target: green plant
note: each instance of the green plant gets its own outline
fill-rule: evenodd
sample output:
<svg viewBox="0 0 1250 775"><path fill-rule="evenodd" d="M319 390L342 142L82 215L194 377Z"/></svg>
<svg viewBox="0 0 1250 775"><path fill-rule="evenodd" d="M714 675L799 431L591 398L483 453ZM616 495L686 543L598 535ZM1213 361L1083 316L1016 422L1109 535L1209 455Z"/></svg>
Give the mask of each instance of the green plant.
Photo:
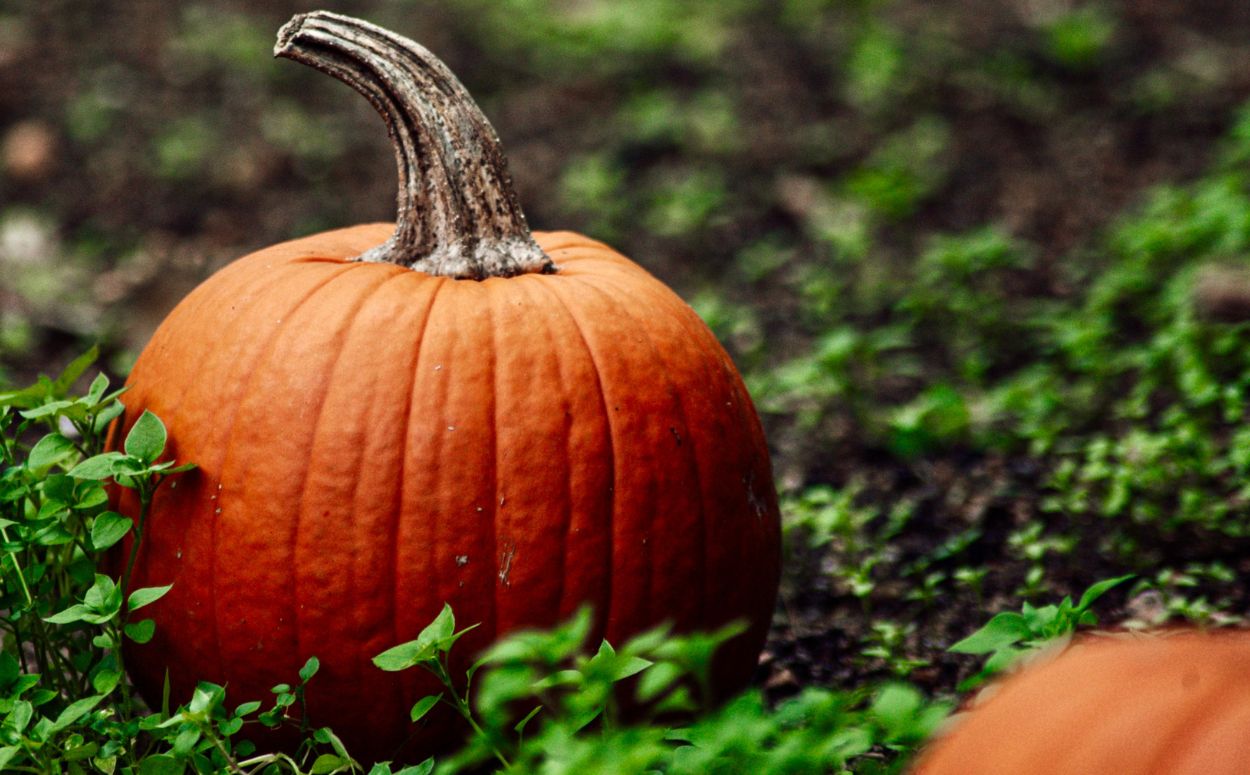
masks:
<svg viewBox="0 0 1250 775"><path fill-rule="evenodd" d="M1058 641L1067 641L1079 627L1097 625L1098 618L1090 609L1094 602L1111 589L1133 578L1131 574L1097 582L1084 591L1078 602L1074 603L1071 597L1064 597L1060 603L1037 607L1025 602L1020 612L1000 612L977 631L949 647L949 651L962 654L989 655L979 672L961 684L961 690L976 686L991 676L1004 670L1024 655Z"/></svg>
<svg viewBox="0 0 1250 775"><path fill-rule="evenodd" d="M888 620L873 620L870 632L863 642L860 655L871 660L880 660L893 675L899 678L905 678L918 668L928 666L931 661L925 658L910 657L902 652L906 644L907 639L915 634L916 626L913 622L904 625Z"/></svg>
<svg viewBox="0 0 1250 775"><path fill-rule="evenodd" d="M903 514L891 514L889 519L884 519L876 507L862 505L863 482L855 481L840 490L822 485L814 486L782 499L783 529L791 540L805 539L810 547L826 547L838 559L832 566L832 574L846 590L865 603L876 587L872 570L881 560L888 547L888 541L901 526Z"/></svg>
<svg viewBox="0 0 1250 775"><path fill-rule="evenodd" d="M1110 44L1116 32L1117 20L1107 9L1099 5L1088 5L1059 15L1045 26L1045 40L1047 53L1057 62L1074 69L1087 69L1097 64Z"/></svg>
<svg viewBox="0 0 1250 775"><path fill-rule="evenodd" d="M798 772L899 773L909 754L949 714L949 704L927 702L917 689L902 683L888 684L873 692L842 693L812 688L770 710L753 691L716 708L709 705L715 650L738 630L730 627L708 635L672 633L666 626L638 635L615 649L605 641L588 649L593 619L587 609L552 630L515 633L494 645L468 669L465 682L452 679L453 648L469 628L459 630L448 606L414 640L388 650L374 659L383 670L396 671L419 667L436 678L444 691L417 701L410 713L414 720L424 719L435 705L446 705L465 721L473 733L463 750L439 762L436 773L476 772L492 763L500 772L569 774L591 772L679 774L749 772L767 775Z"/></svg>
<svg viewBox="0 0 1250 775"><path fill-rule="evenodd" d="M126 673L129 648L152 639L156 626L145 609L170 592L170 585L135 587L129 582L153 496L180 481L171 478L194 467L163 459L167 442L164 424L150 412L138 417L117 450L103 451L109 427L122 413L121 390L109 390L109 378L99 373L81 396L71 390L98 356L94 348L67 366L55 379L43 377L28 387L0 392L0 597L4 636L0 659L0 769L10 772L182 773L327 773L360 771L331 730L302 727L292 719L302 714L305 686L319 666L314 658L301 669L299 685L277 687L267 711L256 701L229 709L223 687L200 682L184 705L174 705L167 686L158 707L146 708L133 695ZM302 733L290 753L262 752L240 732L245 728L297 727ZM134 520L110 509L108 482L135 495L140 507Z"/></svg>

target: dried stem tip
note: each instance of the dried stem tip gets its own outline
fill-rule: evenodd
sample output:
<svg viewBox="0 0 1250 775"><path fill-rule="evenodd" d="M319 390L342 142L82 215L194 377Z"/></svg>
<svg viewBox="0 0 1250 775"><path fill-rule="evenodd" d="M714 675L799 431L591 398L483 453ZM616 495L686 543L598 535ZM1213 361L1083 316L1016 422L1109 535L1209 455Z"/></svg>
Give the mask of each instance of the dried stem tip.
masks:
<svg viewBox="0 0 1250 775"><path fill-rule="evenodd" d="M512 187L498 137L470 95L446 65L418 43L356 18L319 11L296 16L279 31L274 54L314 67L346 83L367 98L384 118L396 151L399 177L396 230L387 242L364 253L358 260L391 262L433 275L477 279L556 271L553 263L533 239Z"/></svg>

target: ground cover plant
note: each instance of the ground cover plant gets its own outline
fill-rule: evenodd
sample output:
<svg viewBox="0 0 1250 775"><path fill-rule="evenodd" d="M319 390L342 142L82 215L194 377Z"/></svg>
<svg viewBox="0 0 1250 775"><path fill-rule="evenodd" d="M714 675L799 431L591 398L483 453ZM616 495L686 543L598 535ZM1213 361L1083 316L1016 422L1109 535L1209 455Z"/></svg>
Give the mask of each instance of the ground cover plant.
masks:
<svg viewBox="0 0 1250 775"><path fill-rule="evenodd" d="M688 298L734 356L764 416L787 530L782 598L752 693L694 716L579 721L629 660L604 655L595 641L493 667L563 689L526 702L545 707L499 750L511 764L545 772L635 751L642 770L681 771L680 756L759 756L779 773L899 768L933 718L1019 650L1097 623L1132 628L1187 622L1210 628L1238 624L1247 613L1247 321L1250 317L1250 69L1243 67L1250 24L1244 4L1213 2L1181 12L1167 2L1031 3L967 0L939 7L911 0L696 3L658 0L624 16L610 3L456 2L354 3L349 10L419 39L446 58L480 100L508 146L520 196L535 228L567 224L621 248ZM0 392L19 390L100 342L103 358L71 384L43 388L38 403L82 400L99 372L119 382L153 326L191 285L225 260L300 233L390 217L392 163L366 108L351 109L336 88L268 61L272 31L301 6L209 3L166 4L139 15L20 1L0 7ZM165 728L132 733L118 718L123 681L110 689L114 636L144 618L112 607L120 571L90 566L93 526L107 508L71 468L99 452L99 429L82 425L106 392L29 419L27 404L6 409L6 477L20 483L22 538L0 537L23 568L67 560L51 578L2 570L21 634L4 641L18 667L6 692L32 706L20 738L0 731L20 766L90 769L108 741L143 740L135 755L178 758L214 739L236 746L234 705L212 688L159 709L127 709L128 719L193 714ZM43 631L82 662L49 672L9 645ZM329 734L306 729L308 743L290 767L346 767ZM486 737L430 766L502 768ZM83 546L40 548L34 535L49 518L75 526ZM88 600L100 622L35 623ZM99 748L83 758L55 760L47 741ZM274 703L298 706L302 676L290 674ZM622 641L612 649L660 665L666 657ZM486 732L499 706L469 711ZM788 744L827 758L782 759ZM105 517L100 540L130 527ZM42 603L26 611L21 578ZM564 753L540 761L537 740Z"/></svg>

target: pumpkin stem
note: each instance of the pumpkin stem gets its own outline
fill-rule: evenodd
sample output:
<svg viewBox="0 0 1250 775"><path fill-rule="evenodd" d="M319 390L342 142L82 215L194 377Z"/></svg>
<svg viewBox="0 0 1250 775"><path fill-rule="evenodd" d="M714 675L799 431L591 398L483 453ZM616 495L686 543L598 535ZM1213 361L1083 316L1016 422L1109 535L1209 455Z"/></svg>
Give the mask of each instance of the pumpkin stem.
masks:
<svg viewBox="0 0 1250 775"><path fill-rule="evenodd" d="M363 253L357 260L391 262L433 275L478 279L555 271L554 264L533 239L513 188L497 135L467 91L445 64L418 43L362 20L322 11L297 15L279 31L274 53L316 68L344 82L365 96L385 119L396 153L399 176L396 230L386 242Z"/></svg>

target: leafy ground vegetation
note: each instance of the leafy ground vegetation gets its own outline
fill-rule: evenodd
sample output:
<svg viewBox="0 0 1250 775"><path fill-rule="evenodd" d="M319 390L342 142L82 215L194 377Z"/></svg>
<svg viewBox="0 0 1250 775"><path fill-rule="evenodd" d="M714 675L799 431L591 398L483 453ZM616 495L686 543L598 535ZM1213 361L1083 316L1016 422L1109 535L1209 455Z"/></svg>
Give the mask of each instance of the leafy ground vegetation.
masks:
<svg viewBox="0 0 1250 775"><path fill-rule="evenodd" d="M423 41L458 72L499 128L531 223L594 234L636 258L690 299L735 356L765 418L784 504L788 554L782 597L754 692L716 710L674 721L669 714L700 703L698 677L714 640L645 637L627 644L586 644L575 620L559 631L519 638L484 656L470 700L456 682L442 696L482 731L441 770L591 771L604 760L647 772L874 772L896 770L960 694L1017 653L1085 626L1238 625L1250 609L1250 432L1244 415L1250 374L1250 6L1240 3L851 0L582 2L453 0L335 4ZM317 667L279 677L272 705L239 708L216 686L148 711L127 697L118 642L150 635L136 600L118 592L122 571L94 559L133 527L106 509L98 481L153 488L163 476L156 421L121 457L97 457L112 399L96 370L119 379L157 321L204 274L251 249L324 228L391 217L394 170L377 118L342 87L269 55L274 30L300 7L286 2L81 4L12 0L0 4L0 394L5 645L0 662L0 758L31 771L342 770L353 766L330 732L306 730L298 757L280 761L238 742L241 728L288 723ZM417 643L380 661L386 669L439 669L456 629L448 613ZM657 703L651 716L621 722L610 686L622 680ZM103 359L37 384L98 341ZM544 707L518 731L504 708Z"/></svg>

